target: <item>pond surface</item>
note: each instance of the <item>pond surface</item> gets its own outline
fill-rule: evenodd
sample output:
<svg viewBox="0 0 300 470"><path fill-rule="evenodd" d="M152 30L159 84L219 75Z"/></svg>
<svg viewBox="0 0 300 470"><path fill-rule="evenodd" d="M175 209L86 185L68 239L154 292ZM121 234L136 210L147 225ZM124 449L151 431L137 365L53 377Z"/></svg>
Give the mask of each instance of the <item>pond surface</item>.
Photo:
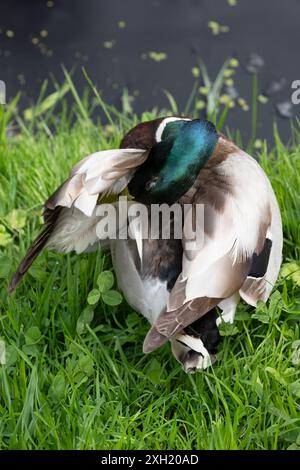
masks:
<svg viewBox="0 0 300 470"><path fill-rule="evenodd" d="M258 137L272 140L274 119L284 140L289 139L291 121L287 117L299 115L300 105L291 105L291 83L300 78L299 49L299 34L300 4L299 0L170 0L71 0L67 1L27 0L2 0L0 16L0 79L6 82L8 100L19 90L23 91L22 105L26 105L37 98L41 84L52 73L58 81L63 82L62 63L69 70L75 66L74 79L80 90L88 84L81 71L83 65L92 80L103 93L105 100L121 108L121 91L125 87L133 98L132 105L139 112L156 106L161 107L168 105L163 89L169 90L183 110L195 80L191 69L197 65L197 58L201 57L206 65L210 76L214 78L227 57L236 57L240 64L234 77L234 85L240 96L250 104L252 76L250 71L255 69L258 73L259 93L268 97L268 102L263 98L258 104ZM251 134L251 110L247 111L237 103L231 111L228 123L233 130L239 129L247 140Z"/></svg>

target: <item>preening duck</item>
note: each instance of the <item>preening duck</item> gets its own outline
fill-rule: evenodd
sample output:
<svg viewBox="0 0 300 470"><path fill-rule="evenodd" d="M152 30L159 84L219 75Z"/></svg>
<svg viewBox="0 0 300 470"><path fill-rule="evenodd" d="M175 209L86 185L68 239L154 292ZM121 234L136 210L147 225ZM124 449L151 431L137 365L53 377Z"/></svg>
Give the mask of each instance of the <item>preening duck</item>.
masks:
<svg viewBox="0 0 300 470"><path fill-rule="evenodd" d="M236 308L240 298L254 307L259 300L267 301L280 269L282 254L282 230L280 212L271 184L258 162L217 131L212 123L206 120L175 117L166 117L139 124L128 132L122 140L119 149L99 151L83 159L72 170L69 177L44 204L44 229L29 249L10 283L9 290L13 292L42 248L49 248L64 252L74 251L80 253L106 247L110 248L119 287L130 305L149 320L151 327L145 339L143 349L148 354L170 340L173 354L188 373L205 368L213 362L220 339L218 326L222 321L233 322ZM100 241L97 227L103 215L99 215L99 207L106 203L106 195L116 198L125 191L130 195L130 204L135 201L144 205L150 220L151 207L155 204L171 206L176 203L185 208L181 221L170 217L170 238L163 237L161 227L153 238L141 237L141 226L137 227L134 236L130 239L111 237ZM202 242L195 250L189 243L198 228L203 234ZM200 223L193 215L197 205L204 207ZM183 228L183 238L175 238L174 233L178 222ZM118 211L118 203L114 201L114 206Z"/></svg>

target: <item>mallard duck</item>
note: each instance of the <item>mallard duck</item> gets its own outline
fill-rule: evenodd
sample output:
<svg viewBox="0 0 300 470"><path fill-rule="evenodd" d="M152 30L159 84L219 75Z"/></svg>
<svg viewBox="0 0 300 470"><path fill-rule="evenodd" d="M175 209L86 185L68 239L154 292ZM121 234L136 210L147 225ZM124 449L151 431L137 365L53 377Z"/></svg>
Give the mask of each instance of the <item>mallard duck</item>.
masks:
<svg viewBox="0 0 300 470"><path fill-rule="evenodd" d="M96 230L100 218L98 209L106 200L107 195L116 199L126 190L132 200L141 203L149 210L152 204L171 204L190 205L183 221L185 239L168 238L142 239L138 234L130 239L108 239L103 241L110 249L119 287L130 305L146 317L151 325L143 346L144 353L152 352L170 340L173 354L186 372L194 372L207 367L214 362L220 337L218 329L220 322L233 322L237 305L241 298L252 306L267 300L278 275L282 254L282 229L280 212L271 184L258 162L217 131L208 120L184 118L173 116L141 123L129 131L122 140L119 149L99 151L85 158L72 169L69 177L44 204L44 230L33 243L11 281L9 291L14 290L39 253L44 248L52 248L62 252L74 251L78 253L95 250L104 245ZM197 204L204 205L203 242L198 249L191 250L186 243L190 226L187 222ZM171 220L172 230L176 221Z"/></svg>

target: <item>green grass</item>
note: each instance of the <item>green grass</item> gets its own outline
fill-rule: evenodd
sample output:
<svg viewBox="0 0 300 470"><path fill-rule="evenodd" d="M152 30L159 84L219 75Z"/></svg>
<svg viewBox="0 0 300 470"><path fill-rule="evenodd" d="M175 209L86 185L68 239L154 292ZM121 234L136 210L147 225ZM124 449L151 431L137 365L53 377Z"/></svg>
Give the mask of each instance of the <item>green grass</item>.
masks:
<svg viewBox="0 0 300 470"><path fill-rule="evenodd" d="M125 115L104 104L98 95L90 107L87 94L81 99L67 76L67 81L75 103L71 108L65 100L39 105L26 115L27 122L18 118L19 131L13 138L6 138L7 127L15 114L13 102L8 110L0 109L0 282L0 339L5 340L7 364L0 367L0 448L5 449L283 449L300 445L300 348L299 335L300 303L300 277L295 264L286 266L286 272L292 266L296 272L289 276L281 276L267 307L261 306L256 310L240 303L235 328L223 331L224 337L215 366L193 376L186 375L171 355L169 345L150 355L142 354L142 343L148 328L146 321L123 302L119 307L108 307L100 301L94 309L94 315L86 311L88 294L95 286L99 273L111 267L109 256L100 252L81 256L71 255L65 256L48 252L41 255L16 293L10 298L7 294L8 279L39 229L42 203L63 180L74 163L92 151L117 147L125 131L141 119L148 120L159 114L156 110L136 117L130 110ZM285 237L284 256L285 263L299 263L300 237L300 135L295 131L293 148L284 147L276 132L276 145L273 151L262 150L261 161L274 186L282 212ZM111 124L104 126L90 117L104 113ZM60 107L55 117L53 103Z"/></svg>

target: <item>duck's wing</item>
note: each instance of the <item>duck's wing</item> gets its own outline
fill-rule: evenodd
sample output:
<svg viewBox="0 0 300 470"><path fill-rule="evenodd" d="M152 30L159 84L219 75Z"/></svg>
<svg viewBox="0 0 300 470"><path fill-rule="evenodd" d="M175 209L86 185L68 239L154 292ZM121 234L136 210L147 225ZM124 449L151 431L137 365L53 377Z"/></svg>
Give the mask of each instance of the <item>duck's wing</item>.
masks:
<svg viewBox="0 0 300 470"><path fill-rule="evenodd" d="M45 247L50 247L65 252L74 251L78 253L91 250L99 245L99 239L96 232L96 227L100 217L97 213L97 202L105 202L105 196L118 195L125 189L133 174L135 169L145 161L149 152L143 149L123 148L97 152L83 159L72 169L69 177L54 193L45 203L43 216L44 222L44 229L32 244L19 266L10 283L9 288L10 293L16 288L24 275L40 252Z"/></svg>
<svg viewBox="0 0 300 470"><path fill-rule="evenodd" d="M273 288L278 276L282 260L283 237L281 216L277 201L273 190L270 185L270 194L271 224L267 232L263 250L259 253L255 253L252 260L250 271L244 283L239 291L240 296L249 304L255 307L258 301L262 301L266 302Z"/></svg>
<svg viewBox="0 0 300 470"><path fill-rule="evenodd" d="M158 318L146 337L144 344L144 351L149 352L153 351L217 305L223 299L231 296L242 288L250 272L254 257L263 251L272 220L270 198L270 185L264 173L255 160L248 156L242 151L229 156L219 167L214 169L214 178L209 178L202 172L201 180L195 202L204 204L204 241L202 247L193 251L187 250L185 242L183 256L183 270L171 292L167 308ZM189 232L191 224L187 216L185 220L185 231ZM207 180L210 186L205 188ZM197 229L201 230L201 225Z"/></svg>

